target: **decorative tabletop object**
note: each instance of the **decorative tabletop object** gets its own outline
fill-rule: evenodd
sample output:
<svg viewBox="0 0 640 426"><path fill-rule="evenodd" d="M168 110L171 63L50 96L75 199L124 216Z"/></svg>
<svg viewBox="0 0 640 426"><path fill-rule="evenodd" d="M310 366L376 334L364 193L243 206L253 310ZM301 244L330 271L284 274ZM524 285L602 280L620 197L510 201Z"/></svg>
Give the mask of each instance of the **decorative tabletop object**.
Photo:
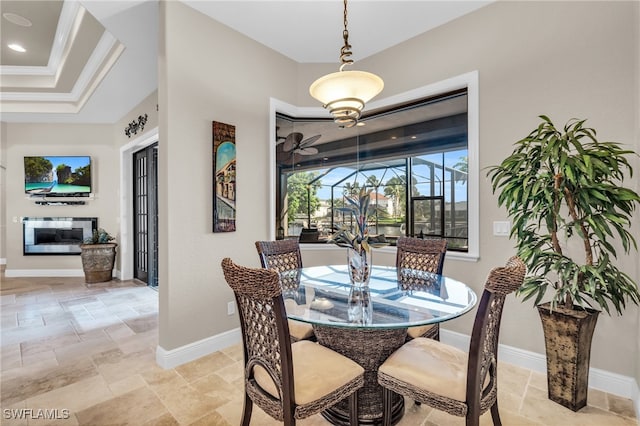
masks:
<svg viewBox="0 0 640 426"><path fill-rule="evenodd" d="M369 236L368 221L373 209L370 203L370 193L364 186L357 194L349 195L345 197L345 206L337 208L338 211L353 214L356 222L355 233L349 229L344 227L330 237L329 242L333 242L339 246L347 248L348 256L349 275L352 284L359 287L368 286L372 264L371 247L383 247L388 244L377 237Z"/></svg>

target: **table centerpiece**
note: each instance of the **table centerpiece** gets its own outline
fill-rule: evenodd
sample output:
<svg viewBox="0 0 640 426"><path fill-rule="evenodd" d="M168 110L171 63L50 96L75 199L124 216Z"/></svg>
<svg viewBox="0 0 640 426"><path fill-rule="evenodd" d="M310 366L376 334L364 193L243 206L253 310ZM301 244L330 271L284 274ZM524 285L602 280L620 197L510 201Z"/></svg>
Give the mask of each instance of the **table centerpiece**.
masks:
<svg viewBox="0 0 640 426"><path fill-rule="evenodd" d="M388 245L383 236L371 236L369 232L368 221L374 209L370 204L370 192L363 186L358 193L345 196L345 206L335 208L339 211L352 214L354 216L356 224L354 231L344 226L340 229L329 238L329 241L339 246L347 248L347 262L349 275L352 286L361 287L367 287L370 279L372 265L372 247L380 247Z"/></svg>

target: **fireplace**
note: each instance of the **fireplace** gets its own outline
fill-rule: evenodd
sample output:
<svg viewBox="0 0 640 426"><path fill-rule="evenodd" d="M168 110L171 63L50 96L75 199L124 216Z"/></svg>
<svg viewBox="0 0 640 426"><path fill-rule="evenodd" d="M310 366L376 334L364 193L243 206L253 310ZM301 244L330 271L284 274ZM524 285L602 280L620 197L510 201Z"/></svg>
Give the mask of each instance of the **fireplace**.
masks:
<svg viewBox="0 0 640 426"><path fill-rule="evenodd" d="M25 217L23 220L23 255L77 255L81 253L80 245L86 238L91 237L93 230L97 228L97 218L75 217L46 217L42 218L30 217Z"/></svg>

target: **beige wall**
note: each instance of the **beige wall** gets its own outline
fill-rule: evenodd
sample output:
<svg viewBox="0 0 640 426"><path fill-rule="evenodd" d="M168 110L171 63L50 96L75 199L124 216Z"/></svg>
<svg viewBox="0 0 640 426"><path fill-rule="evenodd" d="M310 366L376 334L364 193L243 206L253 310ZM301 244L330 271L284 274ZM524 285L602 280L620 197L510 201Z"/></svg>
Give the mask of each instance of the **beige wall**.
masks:
<svg viewBox="0 0 640 426"><path fill-rule="evenodd" d="M6 156L6 125L4 122L0 122L0 264L6 261L6 181L6 169L7 165Z"/></svg>
<svg viewBox="0 0 640 426"><path fill-rule="evenodd" d="M116 146L122 146L132 142L139 138L144 138L149 132L158 127L158 92L156 90L114 124L115 142ZM138 116L143 116L147 114L147 120L143 131L139 131L129 137L125 134L125 128L128 128L129 124L134 121L138 121Z"/></svg>
<svg viewBox="0 0 640 426"><path fill-rule="evenodd" d="M546 114L560 126L572 117L587 118L587 124L597 129L601 139L621 141L639 152L636 120L638 112L636 87L638 83L638 2L498 2L361 62L359 66L383 76L386 86L381 96L388 96L472 70L478 70L480 82L480 260L476 265L447 260L444 272L474 285L478 292L489 269L504 262L513 252L514 243L504 238L492 236L492 221L505 219L507 211L498 208L485 174L486 167L498 163L511 152L513 142L527 135L538 123L537 115ZM631 305L623 317L601 315L592 348L592 367L633 376L638 364L638 307ZM544 354L543 336L537 313L530 302L523 303L512 298L507 304L501 334L501 343ZM638 256L634 255L619 259L621 268L640 282L636 266ZM468 315L443 327L463 332L470 330L472 316Z"/></svg>
<svg viewBox="0 0 640 426"><path fill-rule="evenodd" d="M21 217L48 217L52 216L99 217L99 226L108 230L121 244L120 225L120 147L145 134L158 125L157 100L157 91L155 91L116 124L64 124L0 123L1 138L0 163L4 168L0 169L0 259L6 259L8 275L17 270L26 270L28 275L38 275L43 269L55 275L57 271L77 270L80 274L82 267L79 256L22 256L22 232ZM24 195L24 184L23 157L31 155L90 155L92 162L92 179L94 198L86 200L85 206L40 206ZM148 117L144 132L139 132L129 139L123 131L129 123L146 112ZM120 252L115 265L118 271L121 260Z"/></svg>
<svg viewBox="0 0 640 426"><path fill-rule="evenodd" d="M640 78L636 78L633 92L635 93L635 127L636 131L635 138L636 141L635 152L640 154ZM636 334L636 372L635 376L637 384L640 386L640 309L637 310ZM640 155L633 157L633 163L634 169L637 173L631 183L634 184L636 192L640 192ZM636 12L635 29L633 37L634 40L640 40L640 7L636 7ZM635 46L635 72L636 76L640 75L640 41ZM640 239L640 211L633 217L635 218L633 235L635 235L637 240ZM636 283L640 284L640 262L636 260ZM640 404L636 403L636 413L640 412Z"/></svg>
<svg viewBox="0 0 640 426"><path fill-rule="evenodd" d="M178 2L160 2L159 78L160 138L159 150L160 268L160 346L167 351L238 327L238 316L226 316L227 303L234 298L223 278L220 262L227 255L240 264L260 266L253 241L267 238L267 210L269 194L267 154L269 145L269 96L276 96L288 102L295 101L296 63L243 36ZM236 126L237 172L237 232L212 234L212 120Z"/></svg>
<svg viewBox="0 0 640 426"><path fill-rule="evenodd" d="M319 75L334 69L336 65L297 65L180 4L170 2L162 7L160 102L162 177L161 188L161 266L161 347L171 349L237 327L237 318L225 316L226 303L232 295L223 282L219 262L226 255L245 265L258 265L252 242L267 236L267 152L268 96L303 106L316 105L307 93L308 84ZM637 86L637 3L627 2L499 2L358 63L358 67L382 75L386 85L382 98L478 69L480 78L480 168L495 164L511 151L511 144L528 133L538 123L538 114L547 114L560 125L571 117L585 117L603 138L622 141L637 149L637 134L634 125L637 112L636 95L630 89ZM238 150L238 231L232 234L211 234L210 120L216 120L236 125ZM476 263L448 261L444 272L469 283L479 292L490 267L502 264L513 252L513 241L492 236L492 221L506 219L482 171L480 178L481 259ZM635 375L638 352L638 309L632 305L622 318L601 316L593 345L592 366L626 375ZM533 305L512 298L507 304L501 339L505 344L540 353L545 352L540 323ZM339 259L342 255L323 250L316 253L305 252L305 263ZM468 315L444 327L468 334L473 316ZM621 268L638 278L634 256L620 259ZM393 255L380 254L380 262L392 262ZM297 91L292 91L291 81L298 81ZM205 51L209 55L193 55Z"/></svg>
<svg viewBox="0 0 640 426"><path fill-rule="evenodd" d="M98 217L98 225L108 231L118 239L119 235L118 215L119 163L116 150L113 144L113 125L6 123L6 157L7 163L6 178L6 247L7 273L18 270L46 270L50 271L63 270L82 270L80 256L22 256L22 225L19 219L23 217ZM92 162L92 190L95 197L86 201L86 205L78 206L40 206L24 194L24 182L23 157L34 155L90 155Z"/></svg>

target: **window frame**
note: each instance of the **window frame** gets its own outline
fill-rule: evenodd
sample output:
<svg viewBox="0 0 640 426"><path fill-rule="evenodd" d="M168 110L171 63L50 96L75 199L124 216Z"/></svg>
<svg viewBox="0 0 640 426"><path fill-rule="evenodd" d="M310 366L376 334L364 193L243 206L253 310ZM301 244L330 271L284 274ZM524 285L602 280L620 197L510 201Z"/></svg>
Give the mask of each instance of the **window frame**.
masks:
<svg viewBox="0 0 640 426"><path fill-rule="evenodd" d="M446 257L460 260L475 261L479 259L479 111L479 80L478 71L476 70L464 74L368 103L368 109L388 108L397 105L449 92L454 90L466 88L468 105L467 114L468 128L468 251L466 252L449 251ZM268 221L269 225L268 238L272 240L276 239L275 218L276 202L276 180L277 172L275 163L276 143L276 112L298 118L313 118L327 116L327 111L320 107L298 107L275 98L270 98L269 135L270 144L268 157L269 167L269 200ZM395 251L395 248L381 248L385 251Z"/></svg>

